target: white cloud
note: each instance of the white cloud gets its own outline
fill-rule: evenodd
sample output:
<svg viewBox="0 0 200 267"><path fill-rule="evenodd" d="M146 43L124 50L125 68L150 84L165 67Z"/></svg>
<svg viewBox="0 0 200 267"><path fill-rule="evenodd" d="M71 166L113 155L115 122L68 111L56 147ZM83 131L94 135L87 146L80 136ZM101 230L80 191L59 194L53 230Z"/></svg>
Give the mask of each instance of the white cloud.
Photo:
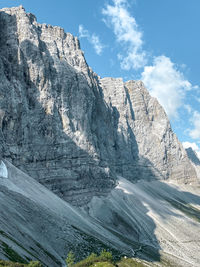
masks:
<svg viewBox="0 0 200 267"><path fill-rule="evenodd" d="M84 29L83 25L79 25L79 38L89 38L90 36L89 32L87 31L89 30Z"/></svg>
<svg viewBox="0 0 200 267"><path fill-rule="evenodd" d="M101 54L104 48L104 46L100 41L99 37L98 37L94 32L91 36L88 30L84 29L83 25L79 25L79 38L87 38L88 41L92 44L95 51L98 55L102 55Z"/></svg>
<svg viewBox="0 0 200 267"><path fill-rule="evenodd" d="M190 120L193 125L193 129L191 130L189 130L189 136L194 139L200 139L200 113L196 111L194 111L193 114L192 118Z"/></svg>
<svg viewBox="0 0 200 267"><path fill-rule="evenodd" d="M118 57L121 62L121 68L127 70L134 69L143 68L147 61L146 56L146 52L142 48L143 43L142 36L142 32L138 28L135 18L128 12L127 7L127 0L113 0L113 5L106 4L108 5L102 10L102 14L107 18L103 21L112 28L116 37L116 39L119 43L123 45L124 50L126 54L125 55L119 54Z"/></svg>
<svg viewBox="0 0 200 267"><path fill-rule="evenodd" d="M193 110L191 106L192 105L186 104L185 103L183 107L187 110L187 111L190 115L191 114Z"/></svg>
<svg viewBox="0 0 200 267"><path fill-rule="evenodd" d="M192 142L186 142L188 141L182 143L184 148L186 149L187 148L192 148L197 154L200 159L200 147L194 142L190 143Z"/></svg>
<svg viewBox="0 0 200 267"><path fill-rule="evenodd" d="M142 81L143 81L147 88L150 92L152 96L156 97L160 103L164 108L166 112L170 118L178 118L178 109L183 105L183 101L185 97L186 92L192 89L192 86L190 82L184 78L184 74L179 71L174 63L168 57L164 56L154 57L154 61L152 66L146 66L141 76Z"/></svg>
<svg viewBox="0 0 200 267"><path fill-rule="evenodd" d="M91 39L91 43L92 43L95 50L98 55L99 55L101 54L104 47L101 43L98 36L96 34L92 34Z"/></svg>

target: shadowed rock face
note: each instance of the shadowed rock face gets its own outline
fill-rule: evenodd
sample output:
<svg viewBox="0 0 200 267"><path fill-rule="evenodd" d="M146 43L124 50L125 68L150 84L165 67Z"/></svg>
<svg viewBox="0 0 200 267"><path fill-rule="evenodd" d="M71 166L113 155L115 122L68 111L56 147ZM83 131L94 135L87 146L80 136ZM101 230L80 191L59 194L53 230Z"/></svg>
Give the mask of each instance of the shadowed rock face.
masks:
<svg viewBox="0 0 200 267"><path fill-rule="evenodd" d="M45 266L50 266L54 267L65 266L64 260L71 249L75 253L77 261L91 253L98 253L103 249L108 249L118 256L123 255L148 260L146 266L153 267L175 266L180 267L191 266L200 267L200 255L199 246L200 234L199 230L200 224L200 187L190 185L177 185L160 181L141 181L134 183L118 176L118 185L105 197L93 197L86 207L77 208L64 201L42 185L12 165L5 159L3 163L7 170L8 178L0 177L0 259L11 259L12 255L17 255L26 260L38 260Z"/></svg>
<svg viewBox="0 0 200 267"><path fill-rule="evenodd" d="M200 159L198 157L197 153L190 147L186 149L187 154L189 158L195 165L199 166L200 164Z"/></svg>
<svg viewBox="0 0 200 267"><path fill-rule="evenodd" d="M155 99L151 97L140 81L130 81L125 83L120 79L105 78L101 80L88 66L80 47L78 39L60 28L37 23L34 15L26 13L22 7L1 9L0 16L0 116L0 156L7 159L61 197L75 205L85 205L93 196L105 195L114 187L116 174L121 175L133 181L140 179L172 179L184 182L196 180L196 173L188 158L184 149L171 129L170 124L163 109Z"/></svg>

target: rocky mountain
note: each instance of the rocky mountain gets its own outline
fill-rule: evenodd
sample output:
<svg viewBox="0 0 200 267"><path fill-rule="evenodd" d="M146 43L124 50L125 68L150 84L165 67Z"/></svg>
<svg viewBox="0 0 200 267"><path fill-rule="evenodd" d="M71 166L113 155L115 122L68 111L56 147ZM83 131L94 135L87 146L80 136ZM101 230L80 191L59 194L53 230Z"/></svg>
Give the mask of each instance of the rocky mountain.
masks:
<svg viewBox="0 0 200 267"><path fill-rule="evenodd" d="M132 81L125 83L120 79L107 78L101 79L88 67L80 47L78 39L60 28L38 23L34 15L26 13L23 7L1 9L0 17L0 90L1 94L0 103L0 120L1 124L0 141L1 156L14 164L64 199L74 204L82 205L87 202L95 195L102 195L108 192L115 184L116 173L134 181L140 179L166 179L181 180L185 182L196 180L196 173L188 158L186 153L170 126L168 119L163 109L156 100L149 95L142 82Z"/></svg>
<svg viewBox="0 0 200 267"><path fill-rule="evenodd" d="M78 39L60 28L38 23L34 15L26 12L22 6L13 8L5 8L0 11L0 155L3 160L0 169L1 174L0 181L1 212L0 219L0 255L6 259L5 246L11 246L24 258L34 258L37 253L38 258L48 266L60 266L70 247L77 251L80 245L88 251L97 249L102 244L119 252L133 253L150 260L160 259L160 249L166 256L182 266L186 263L199 265L198 254L195 249L198 243L199 211L199 199L194 188L190 188L189 184L195 184L198 180L198 172L172 130L165 112L156 99L151 97L141 81L132 81L124 82L119 78L101 78L88 66L80 47ZM180 223L183 230L176 236L176 229ZM188 189L191 193L181 192L185 189L184 184L188 184ZM179 187L173 187L172 183L180 183ZM183 242L190 243L188 250ZM193 225L194 230L188 231L190 225ZM163 243L163 236L167 239Z"/></svg>

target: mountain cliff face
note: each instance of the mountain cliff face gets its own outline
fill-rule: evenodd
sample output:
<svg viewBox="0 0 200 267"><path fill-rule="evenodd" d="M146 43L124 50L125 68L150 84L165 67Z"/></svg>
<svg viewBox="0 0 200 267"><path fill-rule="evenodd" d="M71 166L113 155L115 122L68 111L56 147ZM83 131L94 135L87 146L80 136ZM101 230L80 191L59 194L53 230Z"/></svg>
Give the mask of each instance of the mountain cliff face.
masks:
<svg viewBox="0 0 200 267"><path fill-rule="evenodd" d="M190 266L200 266L199 240L200 214L200 188L192 183L198 181L199 167L192 163L173 131L165 112L156 99L151 97L141 81L129 81L124 83L122 79L106 78L102 79L93 72L87 64L77 38L58 27L37 23L35 16L27 13L22 7L0 9L0 160L0 234L0 259L10 259L13 251L25 260L38 259L46 266L65 266L65 257L71 249L80 259L92 252L98 252L103 248L108 248L119 255L135 256L148 261L147 266Z"/></svg>
<svg viewBox="0 0 200 267"><path fill-rule="evenodd" d="M106 78L100 79L88 66L80 47L78 39L60 28L38 23L34 15L26 13L22 7L2 9L0 13L0 125L0 149L1 157L8 160L47 187L63 199L77 205L84 205L94 196L105 195L115 186L117 174L133 181L139 180L166 179L179 180L184 183L195 181L197 176L196 172L189 160L185 151L172 130L166 114L155 98L151 98L141 81L130 81L125 83L120 79Z"/></svg>

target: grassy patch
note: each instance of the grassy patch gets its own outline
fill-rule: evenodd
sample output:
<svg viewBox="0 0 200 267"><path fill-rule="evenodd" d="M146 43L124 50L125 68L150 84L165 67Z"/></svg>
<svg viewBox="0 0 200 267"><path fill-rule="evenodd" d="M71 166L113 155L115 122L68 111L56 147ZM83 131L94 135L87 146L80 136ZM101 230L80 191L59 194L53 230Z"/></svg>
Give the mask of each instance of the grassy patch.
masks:
<svg viewBox="0 0 200 267"><path fill-rule="evenodd" d="M12 262L1 260L0 261L0 267L23 267L27 266L21 263Z"/></svg>
<svg viewBox="0 0 200 267"><path fill-rule="evenodd" d="M0 260L0 267L42 267L42 266L39 262L33 261L31 261L28 265L26 264L19 263L15 262Z"/></svg>
<svg viewBox="0 0 200 267"><path fill-rule="evenodd" d="M137 259L133 259L127 258L128 259L123 258L120 262L117 263L117 266L120 267L144 267L148 266L144 264L143 263L136 260Z"/></svg>
<svg viewBox="0 0 200 267"><path fill-rule="evenodd" d="M116 266L111 263L107 262L100 262L96 263L90 266L93 267L114 267Z"/></svg>

